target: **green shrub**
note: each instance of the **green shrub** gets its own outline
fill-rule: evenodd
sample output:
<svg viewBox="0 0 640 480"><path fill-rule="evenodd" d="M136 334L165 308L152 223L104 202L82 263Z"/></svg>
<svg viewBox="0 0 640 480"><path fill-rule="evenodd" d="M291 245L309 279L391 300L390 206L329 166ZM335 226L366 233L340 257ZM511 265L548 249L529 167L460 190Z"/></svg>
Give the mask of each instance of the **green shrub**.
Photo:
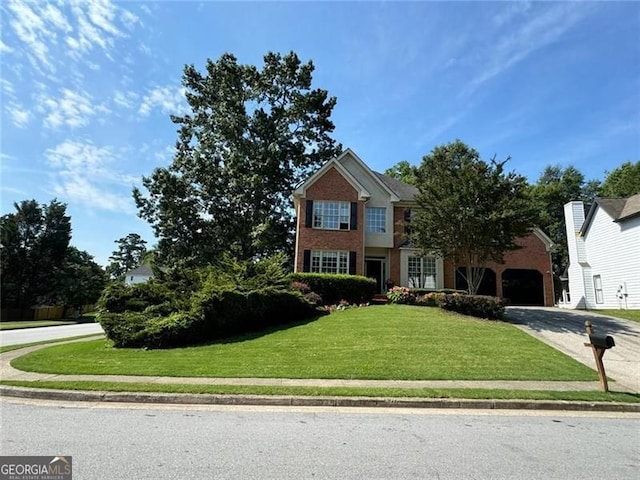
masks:
<svg viewBox="0 0 640 480"><path fill-rule="evenodd" d="M428 288L410 288L410 293L414 295L415 297L422 296L432 293L451 293L466 294L469 293L465 290L459 290L446 288L442 289Z"/></svg>
<svg viewBox="0 0 640 480"><path fill-rule="evenodd" d="M118 283L113 283L104 290L102 295L97 304L98 308L113 313L122 313L126 311L141 312L151 305L155 305L175 300L175 294L165 285L152 280L148 282L129 286Z"/></svg>
<svg viewBox="0 0 640 480"><path fill-rule="evenodd" d="M357 304L369 302L374 296L376 289L376 284L375 280L362 276L339 274L302 273L300 272L289 275L289 279L293 282L299 282L307 284L311 290L321 296L324 305L336 304L343 300L353 304Z"/></svg>
<svg viewBox="0 0 640 480"><path fill-rule="evenodd" d="M153 349L168 348L198 343L202 342L203 319L192 312L180 311L171 314L165 317L152 318L148 320L145 328L140 334L142 345L146 348Z"/></svg>
<svg viewBox="0 0 640 480"><path fill-rule="evenodd" d="M308 301L298 292L269 287L248 292L243 292L235 290L220 290L200 293L194 299L194 305L193 312L203 317L204 325L204 330L203 334L207 340L258 330L271 326L299 321L319 314L314 304Z"/></svg>
<svg viewBox="0 0 640 480"><path fill-rule="evenodd" d="M100 323L108 339L112 341L115 347L119 348L134 347L140 347L144 345L144 337L143 332L147 325L148 317L144 314L132 312L122 313L117 313L101 312L97 317L98 322Z"/></svg>
<svg viewBox="0 0 640 480"><path fill-rule="evenodd" d="M455 294L445 294L442 298L438 300L439 306L444 309L467 315L490 319L503 319L505 308L504 302L500 298L489 296Z"/></svg>

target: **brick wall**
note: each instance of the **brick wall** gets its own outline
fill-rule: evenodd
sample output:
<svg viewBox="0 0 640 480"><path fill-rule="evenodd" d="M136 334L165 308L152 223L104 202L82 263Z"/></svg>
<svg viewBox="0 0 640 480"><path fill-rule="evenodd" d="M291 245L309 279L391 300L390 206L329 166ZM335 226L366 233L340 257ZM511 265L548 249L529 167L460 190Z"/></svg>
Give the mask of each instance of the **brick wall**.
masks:
<svg viewBox="0 0 640 480"><path fill-rule="evenodd" d="M486 267L491 268L496 274L496 293L498 297L503 297L502 280L501 282L503 272L507 269L521 269L536 270L542 274L544 291L544 302L545 306L553 306L555 302L553 290L553 281L550 254L546 250L545 244L533 233L517 240L517 244L521 246L521 249L506 253L504 257L504 263L500 264L493 262L487 263ZM444 266L444 282L445 288L455 288L455 267L452 261L445 259Z"/></svg>
<svg viewBox="0 0 640 480"><path fill-rule="evenodd" d="M354 188L340 173L337 169L332 167L325 172L326 173L306 189L306 198L301 198L298 211L297 224L298 232L297 255L296 271L303 271L303 250L340 250L356 252L356 274L364 275L364 202L358 200L358 193ZM324 230L305 227L306 209L306 200L324 200L358 202L357 218L357 230Z"/></svg>

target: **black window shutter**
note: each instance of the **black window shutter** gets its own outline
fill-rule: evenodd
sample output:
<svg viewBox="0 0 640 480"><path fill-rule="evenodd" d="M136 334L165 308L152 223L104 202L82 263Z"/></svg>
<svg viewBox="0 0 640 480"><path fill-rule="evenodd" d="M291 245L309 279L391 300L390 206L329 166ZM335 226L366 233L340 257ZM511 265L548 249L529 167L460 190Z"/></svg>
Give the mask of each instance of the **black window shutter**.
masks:
<svg viewBox="0 0 640 480"><path fill-rule="evenodd" d="M309 228L313 226L313 200L306 200L305 224L306 225L304 226Z"/></svg>
<svg viewBox="0 0 640 480"><path fill-rule="evenodd" d="M349 274L354 275L356 274L356 259L357 255L355 251L350 251L349 254Z"/></svg>
<svg viewBox="0 0 640 480"><path fill-rule="evenodd" d="M405 209L404 212L404 232L407 236L411 234L411 228L410 224L411 220L411 210L409 209Z"/></svg>
<svg viewBox="0 0 640 480"><path fill-rule="evenodd" d="M350 230L357 230L357 212L358 206L357 202L351 202L350 223Z"/></svg>
<svg viewBox="0 0 640 480"><path fill-rule="evenodd" d="M309 250L304 250L303 253L303 272L310 272L311 270L311 251Z"/></svg>

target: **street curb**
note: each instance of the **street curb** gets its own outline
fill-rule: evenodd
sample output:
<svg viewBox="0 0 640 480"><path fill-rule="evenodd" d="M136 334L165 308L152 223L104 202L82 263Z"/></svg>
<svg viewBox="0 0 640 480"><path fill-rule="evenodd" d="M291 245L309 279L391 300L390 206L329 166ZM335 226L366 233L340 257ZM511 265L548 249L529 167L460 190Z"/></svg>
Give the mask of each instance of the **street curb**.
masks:
<svg viewBox="0 0 640 480"><path fill-rule="evenodd" d="M316 407L372 407L395 408L471 409L506 410L544 410L640 413L640 404L628 403L531 400L452 399L371 397L290 396L198 394L147 393L92 391L75 391L18 387L0 385L0 397L7 397L76 402L134 403L151 404L214 405L255 406L293 406Z"/></svg>

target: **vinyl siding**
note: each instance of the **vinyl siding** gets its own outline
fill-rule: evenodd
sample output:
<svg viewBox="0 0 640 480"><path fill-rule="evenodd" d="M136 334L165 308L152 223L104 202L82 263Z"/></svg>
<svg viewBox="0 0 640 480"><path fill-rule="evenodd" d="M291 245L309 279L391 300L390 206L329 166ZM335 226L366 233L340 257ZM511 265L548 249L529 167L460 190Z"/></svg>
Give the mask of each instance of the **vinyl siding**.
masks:
<svg viewBox="0 0 640 480"><path fill-rule="evenodd" d="M617 296L618 287L626 282L627 300L626 308L640 309L640 216L620 223L615 222L602 209L598 208L585 235L584 242L589 264L591 268L589 278L585 278L585 284L587 308L604 309L620 308L621 304ZM601 275L604 303L595 304L595 294L592 277L596 275Z"/></svg>
<svg viewBox="0 0 640 480"><path fill-rule="evenodd" d="M371 195L366 203L366 207L382 207L386 209L386 218L385 233L379 233L365 232L365 247L372 247L393 248L393 207L389 194L385 189L381 187L378 179L372 176L371 172L363 169L361 165L350 155L346 155L342 160L342 165L354 176ZM366 229L366 211L365 213L363 229Z"/></svg>

